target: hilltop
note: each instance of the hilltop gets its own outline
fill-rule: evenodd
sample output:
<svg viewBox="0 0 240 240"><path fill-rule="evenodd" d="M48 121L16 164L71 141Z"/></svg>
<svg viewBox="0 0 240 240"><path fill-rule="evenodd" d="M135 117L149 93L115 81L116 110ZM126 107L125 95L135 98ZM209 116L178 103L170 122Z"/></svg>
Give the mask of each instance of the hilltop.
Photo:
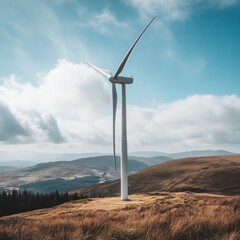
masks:
<svg viewBox="0 0 240 240"><path fill-rule="evenodd" d="M232 195L240 194L240 155L229 155L227 156L195 157L168 161L161 164L155 165L150 167L130 176L129 179L129 194L165 191L176 192L186 191L197 192L203 192ZM120 191L120 180L116 180L82 189L80 192L86 194L101 194L107 196L118 195Z"/></svg>

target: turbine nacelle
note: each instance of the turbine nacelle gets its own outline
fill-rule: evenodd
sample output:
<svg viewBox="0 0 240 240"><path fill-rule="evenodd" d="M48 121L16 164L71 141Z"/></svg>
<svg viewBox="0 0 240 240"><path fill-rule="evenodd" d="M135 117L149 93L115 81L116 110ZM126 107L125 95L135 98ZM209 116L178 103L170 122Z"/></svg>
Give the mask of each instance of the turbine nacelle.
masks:
<svg viewBox="0 0 240 240"><path fill-rule="evenodd" d="M109 80L111 83L124 84L132 84L133 82L133 78L118 76L115 78L113 76L109 78Z"/></svg>

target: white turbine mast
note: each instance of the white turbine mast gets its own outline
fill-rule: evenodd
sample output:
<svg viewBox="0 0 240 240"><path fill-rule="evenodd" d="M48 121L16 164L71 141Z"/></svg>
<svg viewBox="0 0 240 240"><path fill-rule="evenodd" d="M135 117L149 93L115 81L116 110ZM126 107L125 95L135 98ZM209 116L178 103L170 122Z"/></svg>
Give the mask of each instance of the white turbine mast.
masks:
<svg viewBox="0 0 240 240"><path fill-rule="evenodd" d="M122 122L121 145L121 200L128 200L128 162L127 139L127 134L126 111L126 90L125 85L133 83L133 78L119 76L128 60L134 48L146 30L150 25L156 17L154 17L143 30L126 54L116 71L114 75L109 71L95 66L89 62L87 63L100 73L109 79L112 84L112 92L113 114L113 155L114 159L115 169L116 171L116 162L115 139L115 124L116 120L117 100L117 93L115 84L121 84L122 88Z"/></svg>

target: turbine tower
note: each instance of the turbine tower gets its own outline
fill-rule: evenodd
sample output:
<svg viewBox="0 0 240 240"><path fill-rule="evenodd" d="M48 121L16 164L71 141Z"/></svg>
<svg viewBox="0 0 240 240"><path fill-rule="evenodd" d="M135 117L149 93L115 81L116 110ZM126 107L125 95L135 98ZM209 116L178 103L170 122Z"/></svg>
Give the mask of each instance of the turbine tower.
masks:
<svg viewBox="0 0 240 240"><path fill-rule="evenodd" d="M112 84L112 92L113 114L113 152L115 167L116 171L116 162L115 139L115 128L117 104L117 93L115 84L121 84L122 88L122 114L121 149L121 200L128 200L128 162L127 139L127 134L126 111L126 84L130 84L133 83L133 78L119 76L128 60L134 48L146 30L150 25L156 17L154 17L143 30L126 54L119 66L114 75L110 71L95 66L89 62L87 63L100 73L109 79Z"/></svg>

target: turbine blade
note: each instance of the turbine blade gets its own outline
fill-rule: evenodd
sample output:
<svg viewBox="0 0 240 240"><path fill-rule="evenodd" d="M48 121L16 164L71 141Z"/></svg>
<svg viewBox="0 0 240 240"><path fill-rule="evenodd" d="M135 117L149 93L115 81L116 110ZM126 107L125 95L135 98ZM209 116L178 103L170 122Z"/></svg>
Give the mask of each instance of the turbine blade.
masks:
<svg viewBox="0 0 240 240"><path fill-rule="evenodd" d="M125 65L128 60L129 56L130 58L131 53L139 40L142 36L146 30L150 25L156 17L154 17L143 30L141 33L135 41L129 50L120 64L115 74L114 73L114 78L118 78L117 77L122 71Z"/></svg>
<svg viewBox="0 0 240 240"><path fill-rule="evenodd" d="M91 63L87 61L88 64L97 71L106 77L109 78L112 76L112 73L108 70L101 68L97 67Z"/></svg>
<svg viewBox="0 0 240 240"><path fill-rule="evenodd" d="M112 95L113 111L113 152L114 162L115 172L116 170L116 157L115 142L115 130L116 118L117 102L117 93L115 83L112 83Z"/></svg>

